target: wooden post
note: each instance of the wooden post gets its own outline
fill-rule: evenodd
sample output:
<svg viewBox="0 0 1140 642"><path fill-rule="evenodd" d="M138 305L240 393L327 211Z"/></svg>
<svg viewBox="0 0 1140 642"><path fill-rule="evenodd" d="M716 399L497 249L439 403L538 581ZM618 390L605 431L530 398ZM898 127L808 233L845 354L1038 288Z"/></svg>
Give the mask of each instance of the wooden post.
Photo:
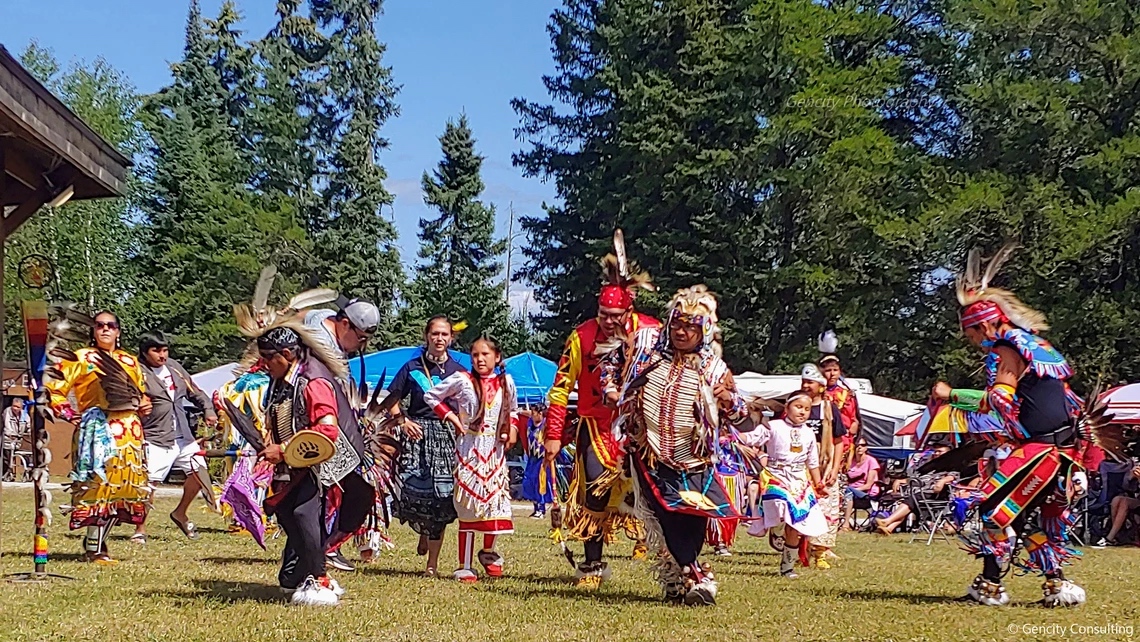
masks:
<svg viewBox="0 0 1140 642"><path fill-rule="evenodd" d="M2 365L5 360L4 331L6 316L6 310L4 296L4 285L7 226L5 218L3 199L6 190L7 176L5 170L5 148L0 142L0 380L2 380ZM3 480L0 476L0 526L3 522ZM3 550L2 541L0 541L0 557Z"/></svg>

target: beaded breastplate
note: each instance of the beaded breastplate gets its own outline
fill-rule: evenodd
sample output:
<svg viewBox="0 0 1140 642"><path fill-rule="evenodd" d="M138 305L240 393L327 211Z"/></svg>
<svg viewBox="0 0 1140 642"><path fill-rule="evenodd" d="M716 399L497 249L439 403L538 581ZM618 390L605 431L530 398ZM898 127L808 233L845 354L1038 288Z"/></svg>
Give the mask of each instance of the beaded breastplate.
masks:
<svg viewBox="0 0 1140 642"><path fill-rule="evenodd" d="M674 360L649 371L646 384L640 391L639 402L641 431L636 437L639 444L665 463L684 469L695 469L707 465L707 461L695 455L698 420L695 408L700 398L700 376L695 363L688 363L684 360Z"/></svg>

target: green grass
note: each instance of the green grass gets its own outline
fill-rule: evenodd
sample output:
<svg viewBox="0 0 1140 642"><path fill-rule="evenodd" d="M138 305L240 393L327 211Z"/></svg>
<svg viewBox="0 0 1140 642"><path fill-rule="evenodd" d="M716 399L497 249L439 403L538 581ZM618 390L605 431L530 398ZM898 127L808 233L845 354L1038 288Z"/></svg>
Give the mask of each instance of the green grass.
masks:
<svg viewBox="0 0 1140 642"><path fill-rule="evenodd" d="M220 517L205 514L197 503L193 514L204 535L197 543L185 540L166 517L174 501L159 499L148 547L136 547L125 541L130 531L120 526L110 544L122 564L103 569L78 562L79 534L66 533L59 519L51 529L52 572L74 576L78 581L37 584L0 583L0 640L210 640L653 640L1057 640L1057 633L1025 634L1032 625L1072 626L1138 625L1136 580L1140 575L1140 551L1133 549L1090 550L1069 574L1089 591L1090 603L1074 611L1047 610L1032 604L1040 598L1039 579L1015 576L1006 581L1015 605L997 610L954 602L977 571L977 565L946 542L908 544L909 535L885 539L867 535L841 535L839 550L844 559L830 571L807 570L796 582L776 577L776 557L765 544L741 534L736 557L712 560L720 582L720 604L710 609L692 609L661 604L647 564L628 561L629 542L612 547L614 577L596 594L581 594L570 586L571 570L545 536L545 524L520 517L516 534L505 539L500 548L508 560L507 578L470 587L445 579L421 579L422 559L416 556L414 535L402 526L393 527L398 549L354 574L334 574L350 593L335 610L298 609L285 604L274 585L282 541L277 540L264 553L249 539L225 535ZM23 490L4 490L1 572L31 570L31 492ZM454 533L449 532L441 570L450 570L455 562ZM1099 635L1084 639L1124 639L1121 635ZM1083 639L1068 628L1065 639Z"/></svg>

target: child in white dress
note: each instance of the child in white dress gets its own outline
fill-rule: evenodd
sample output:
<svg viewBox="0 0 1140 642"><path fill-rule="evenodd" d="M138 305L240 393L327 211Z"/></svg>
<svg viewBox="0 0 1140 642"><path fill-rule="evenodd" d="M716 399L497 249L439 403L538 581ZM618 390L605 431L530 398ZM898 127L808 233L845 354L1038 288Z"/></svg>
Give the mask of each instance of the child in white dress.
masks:
<svg viewBox="0 0 1140 642"><path fill-rule="evenodd" d="M513 532L513 526L506 452L516 441L517 396L514 381L503 369L501 350L493 340L481 337L471 346L472 371L453 374L425 393L424 400L443 420L454 426L458 433L456 482L453 500L459 520L459 566L454 575L455 579L468 583L476 582L478 577L473 569L475 538L480 533L484 539L477 557L489 578L502 577L504 560L495 548L496 537ZM445 400L450 400L459 413L452 411Z"/></svg>
<svg viewBox="0 0 1140 642"><path fill-rule="evenodd" d="M759 535L768 529L783 527L785 544L780 567L781 574L788 578L796 578L795 563L802 537L815 537L827 531L826 518L816 497L825 494L819 471L819 450L812 429L805 424L811 412L811 399L806 393L796 392L786 401L784 419L772 421L768 429L758 428L747 438L750 446L766 445L767 454L760 458L767 474L762 476L762 530L750 530L750 534Z"/></svg>

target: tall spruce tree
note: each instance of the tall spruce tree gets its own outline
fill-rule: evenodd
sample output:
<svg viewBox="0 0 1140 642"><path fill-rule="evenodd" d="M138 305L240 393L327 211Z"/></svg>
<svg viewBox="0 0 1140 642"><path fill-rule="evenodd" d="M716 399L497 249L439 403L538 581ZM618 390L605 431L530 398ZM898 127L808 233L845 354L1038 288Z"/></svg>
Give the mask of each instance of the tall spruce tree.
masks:
<svg viewBox="0 0 1140 642"><path fill-rule="evenodd" d="M640 0L566 1L550 23L557 71L546 83L555 105L516 100L530 147L515 158L528 174L553 178L563 203L523 222L531 237L529 274L553 314L543 328L565 331L570 324L592 313L597 257L607 250L613 227L623 227L635 258L650 270L665 292L702 281L721 295L727 356L734 367L765 370L790 369L812 354L816 333L834 324L845 337L850 369L897 388L912 383L923 352L912 345L924 292L913 274L923 266L912 225L913 203L926 200L924 132L931 126L906 112L891 112L890 101L907 87L914 63L897 44L920 39L888 9L857 2L816 3L809 0L695 0L667 4Z"/></svg>
<svg viewBox="0 0 1140 642"><path fill-rule="evenodd" d="M384 310L391 310L403 278L394 224L384 216L383 209L394 201L382 184L387 175L378 158L388 143L379 133L384 123L398 112L394 99L397 91L389 69L383 65L384 46L377 40L376 21L381 12L381 0L313 0L309 3L312 21L325 37L320 67L309 87L311 104L317 107L312 123L313 143L318 158L320 198L308 212L308 228L314 239L321 282L348 295L372 299Z"/></svg>
<svg viewBox="0 0 1140 642"><path fill-rule="evenodd" d="M410 318L404 321L417 329L427 317L445 313L450 319L467 321L469 328L461 337L466 344L483 332L495 337L506 354L514 354L526 350L526 331L511 319L502 284L495 281L503 269L498 259L506 249L506 241L495 239L495 209L479 200L485 186L480 175L484 158L475 151L475 139L464 114L457 122L449 121L440 140L443 158L434 171L423 173L422 184L425 203L439 213L433 218L420 220L420 258L423 262L408 292Z"/></svg>
<svg viewBox="0 0 1140 642"><path fill-rule="evenodd" d="M172 65L173 83L146 101L143 119L153 142L144 175L147 194L142 207L147 238L139 260L140 272L147 277L146 287L132 302L144 326L172 333L175 353L191 367L215 365L235 358L245 346L233 320L232 304L248 299L263 263L276 263L286 276L306 269L310 247L292 202L277 195L256 193L251 190L252 160L243 150L240 124L250 70L243 66L252 58L231 33L238 14L227 2L218 21L203 22L196 0L190 7L183 60Z"/></svg>

